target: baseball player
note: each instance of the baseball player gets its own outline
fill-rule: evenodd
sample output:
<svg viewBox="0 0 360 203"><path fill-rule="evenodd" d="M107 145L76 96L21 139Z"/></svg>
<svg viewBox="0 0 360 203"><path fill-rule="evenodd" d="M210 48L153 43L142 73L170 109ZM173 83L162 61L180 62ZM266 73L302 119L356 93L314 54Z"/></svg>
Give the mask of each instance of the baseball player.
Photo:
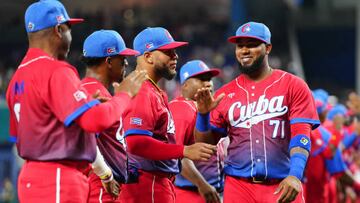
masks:
<svg viewBox="0 0 360 203"><path fill-rule="evenodd" d="M137 77L135 72L124 80L126 66L128 65L126 57L138 54L135 50L127 48L120 34L113 30L100 30L94 32L84 40L82 61L86 64L86 74L81 86L85 88L90 94L95 94L99 91L100 97L110 98L112 97L108 90L113 82L120 82L127 83L128 89L135 95L140 88L132 88L138 86L135 84L141 82L140 77ZM89 203L94 202L121 202L113 199L118 196L119 189L119 184L125 183L126 177L126 159L125 144L122 135L122 125L119 119L113 126L98 134L96 139L98 148L96 160L93 164L93 172L89 176L90 188ZM131 98L128 94L122 93L122 110L129 104ZM107 192L103 192L103 184Z"/></svg>
<svg viewBox="0 0 360 203"><path fill-rule="evenodd" d="M272 48L270 31L265 24L254 22L249 22L240 26L236 32L236 35L227 39L232 43L236 44L235 53L241 73L238 77L218 90L215 95L215 101L208 89L204 88L197 92L198 113L195 132L197 141L205 141L211 143L217 140L222 135L231 137L224 169L225 175L224 202L303 202L301 182L309 153L310 147L310 131L318 126L319 122L313 98L309 89L305 82L296 76L269 66L268 57ZM224 133L211 135L209 120L213 126ZM223 98L217 107L219 97Z"/></svg>
<svg viewBox="0 0 360 203"><path fill-rule="evenodd" d="M101 103L90 95L81 86L77 71L74 67L64 61L68 54L71 41L71 25L82 22L83 19L70 19L65 8L59 1L49 0L43 0L31 4L27 9L25 15L25 23L28 36L29 48L25 56L11 80L6 95L7 102L10 110L10 134L17 137L17 146L19 155L26 160L19 175L18 182L18 193L20 202L57 202L86 202L89 194L89 187L87 175L90 163L94 161L96 153L96 143L94 132L99 132L109 127L120 117L121 101L120 92L127 92L122 85L115 88L116 95L107 102ZM145 72L142 77L146 77Z"/></svg>
<svg viewBox="0 0 360 203"><path fill-rule="evenodd" d="M360 183L355 180L354 176L348 166L350 160L348 160L347 164L345 159L349 152L347 149L350 148L358 136L359 134L359 126L357 122L353 122L352 128L349 132L344 125L346 116L348 111L345 106L341 104L338 104L329 110L327 117L326 127L332 134L332 138L337 141L338 145L336 149L334 157L330 159L326 159L325 163L328 171L331 175L330 186L330 193L329 198L331 202L341 201L345 201L346 196L340 194L345 192L345 188L349 186L356 190L356 191L360 191ZM356 197L351 197L354 199Z"/></svg>
<svg viewBox="0 0 360 203"><path fill-rule="evenodd" d="M177 144L191 145L195 142L193 132L194 132L197 109L194 97L198 89L204 87L213 88L211 78L218 75L221 71L218 69L210 69L202 60L192 60L183 65L180 70L181 96L176 98L169 103L169 107L174 119L176 134L176 140ZM197 161L199 162L193 162L190 160L185 158L181 161L182 169L181 174L177 175L175 182L176 202L220 202L219 192L223 190L223 177L221 165L223 154L218 154L222 150L218 150L207 162ZM226 142L219 142L220 146Z"/></svg>
<svg viewBox="0 0 360 203"><path fill-rule="evenodd" d="M326 164L326 160L334 158L335 151L337 147L331 140L331 133L324 127L321 124L318 128L311 132L311 144L312 142L311 151L309 157L305 174L306 178L305 185L305 198L306 202L315 202L324 203L329 201L329 189L330 174L327 168ZM328 93L324 90L318 89L313 91L314 100L315 100L316 107L321 123L323 123L326 117L327 113L328 97Z"/></svg>
<svg viewBox="0 0 360 203"><path fill-rule="evenodd" d="M184 157L194 160L208 160L216 150L216 146L203 143L198 143L188 146L181 145L175 143L175 128L173 119L168 107L168 99L166 93L157 86L158 81L163 78L170 80L176 75L176 67L178 56L175 49L188 44L185 42L179 42L175 41L166 29L159 27L149 27L140 32L134 39L134 49L140 53L137 57L137 63L136 70L146 70L149 77L144 83L139 92L126 109L123 114L123 123L129 161L129 177L131 184L126 184L122 185L122 190L120 194L120 200L128 203L137 202L141 203L152 202L175 202L175 198L174 187L172 182L175 174L179 173L178 159Z"/></svg>

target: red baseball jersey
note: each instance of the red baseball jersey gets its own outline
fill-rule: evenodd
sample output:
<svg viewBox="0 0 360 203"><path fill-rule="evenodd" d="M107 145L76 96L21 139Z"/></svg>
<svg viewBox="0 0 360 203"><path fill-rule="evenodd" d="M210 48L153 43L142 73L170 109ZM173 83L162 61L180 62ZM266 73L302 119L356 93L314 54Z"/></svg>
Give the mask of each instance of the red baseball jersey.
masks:
<svg viewBox="0 0 360 203"><path fill-rule="evenodd" d="M80 86L80 81L76 69L68 63L54 59L41 50L34 48L30 48L11 80L8 88L6 97L10 111L10 134L17 137L17 145L19 154L22 158L30 160L46 161L57 160L86 160L91 162L95 159L96 153L96 143L95 136L84 131L73 121L90 108L100 102L94 99Z"/></svg>
<svg viewBox="0 0 360 203"><path fill-rule="evenodd" d="M97 134L96 139L98 147L106 162L112 170L116 180L121 183L125 183L126 177L126 157L125 144L123 136L123 132L122 123L120 119L109 128L104 131ZM87 90L89 94L93 94L100 90L100 96L111 98L112 96L109 92L99 81L91 77L87 77L82 80L82 86ZM122 110L126 108L130 101L130 97L125 93L121 94Z"/></svg>
<svg viewBox="0 0 360 203"><path fill-rule="evenodd" d="M175 127L173 119L168 107L168 98L165 92L158 88L156 85L149 81L145 81L142 86L137 95L133 98L131 102L125 110L123 114L123 127L124 125L125 136L138 135L149 136L162 142L174 144L176 143L175 136ZM133 168L148 171L160 171L170 173L179 173L178 159L175 159L160 161L149 160L139 156L128 153L129 161L129 169L133 171Z"/></svg>
<svg viewBox="0 0 360 203"><path fill-rule="evenodd" d="M329 188L330 174L327 169L325 163L325 159L332 156L330 147L328 146L330 139L331 135L321 124L319 127L311 132L311 143L312 141L310 157L309 156L305 173L306 179L305 183L306 197L306 202L318 202L320 203L325 202L328 198Z"/></svg>
<svg viewBox="0 0 360 203"><path fill-rule="evenodd" d="M178 97L170 102L169 107L174 119L176 132L176 138L177 144L188 145L192 145L195 141L194 134L195 122L196 124L197 108L195 102L191 100L187 100L182 97ZM223 186L223 182L222 165L224 155L222 150L217 150L218 153L213 155L208 161L194 161L195 166L203 176L208 183L212 185L219 190L222 190ZM182 175L178 174L175 181L175 185L181 187L197 187L185 178Z"/></svg>
<svg viewBox="0 0 360 203"><path fill-rule="evenodd" d="M271 178L284 178L288 175L290 165L289 146L289 142L291 138L290 125L296 123L310 123L314 128L318 126L319 122L313 98L311 92L305 82L296 76L280 70L274 69L271 75L259 82L252 81L242 74L232 81L218 90L216 96L222 93L226 94L225 98L221 101L217 108L212 111L210 119L212 125L225 131L230 138L230 143L228 149L228 155L225 161L225 173L231 176L244 177Z"/></svg>

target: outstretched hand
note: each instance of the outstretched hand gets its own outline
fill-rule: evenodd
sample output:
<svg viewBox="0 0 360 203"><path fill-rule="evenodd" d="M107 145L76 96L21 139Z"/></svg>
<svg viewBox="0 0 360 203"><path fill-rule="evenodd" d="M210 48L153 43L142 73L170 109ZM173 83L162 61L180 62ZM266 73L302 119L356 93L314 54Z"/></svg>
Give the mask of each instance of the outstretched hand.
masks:
<svg viewBox="0 0 360 203"><path fill-rule="evenodd" d="M211 89L209 88L202 88L198 89L196 94L195 95L198 111L199 113L204 114L208 113L212 110L216 108L225 95L224 93L220 94L217 98L214 98L211 93Z"/></svg>

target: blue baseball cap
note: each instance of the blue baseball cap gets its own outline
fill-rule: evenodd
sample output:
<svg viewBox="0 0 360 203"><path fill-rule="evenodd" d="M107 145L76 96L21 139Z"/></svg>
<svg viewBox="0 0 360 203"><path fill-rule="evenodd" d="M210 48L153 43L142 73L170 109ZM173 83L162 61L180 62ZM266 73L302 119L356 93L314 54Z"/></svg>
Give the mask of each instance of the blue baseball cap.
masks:
<svg viewBox="0 0 360 203"><path fill-rule="evenodd" d="M228 41L232 43L237 43L237 40L240 38L253 38L262 41L267 44L271 44L271 33L268 27L265 25L261 23L253 22L249 22L242 25L237 29L236 34L235 36L232 36L228 38Z"/></svg>
<svg viewBox="0 0 360 203"><path fill-rule="evenodd" d="M346 107L345 106L341 104L339 104L335 105L333 108L332 107L329 111L327 115L327 119L332 120L333 120L333 118L337 115L339 115L346 116L348 111Z"/></svg>
<svg viewBox="0 0 360 203"><path fill-rule="evenodd" d="M70 18L65 8L61 2L54 0L41 0L30 5L27 9L25 13L25 23L26 31L29 33L38 31L64 23L76 24L84 21L84 19L76 18Z"/></svg>
<svg viewBox="0 0 360 203"><path fill-rule="evenodd" d="M94 32L85 39L83 47L83 56L86 57L105 57L117 55L123 55L127 56L136 55L140 53L132 49L127 48L123 39L118 32L117 32L113 30L100 30Z"/></svg>
<svg viewBox="0 0 360 203"><path fill-rule="evenodd" d="M174 41L173 37L170 34L165 28L159 27L148 27L139 33L135 38L133 44L133 48L137 51L141 53L137 55L141 55L143 54L147 51L160 50L165 50L172 49L189 44L186 42Z"/></svg>
<svg viewBox="0 0 360 203"><path fill-rule="evenodd" d="M315 101L315 105L318 113L320 114L324 112L327 108L328 103L328 99L329 95L328 92L322 89L315 89L317 90L313 90L312 93Z"/></svg>
<svg viewBox="0 0 360 203"><path fill-rule="evenodd" d="M189 61L181 67L180 72L180 83L182 84L189 78L197 76L203 74L209 73L213 76L212 77L219 75L220 71L220 69L214 68L210 69L203 61L199 60L191 60L193 61Z"/></svg>

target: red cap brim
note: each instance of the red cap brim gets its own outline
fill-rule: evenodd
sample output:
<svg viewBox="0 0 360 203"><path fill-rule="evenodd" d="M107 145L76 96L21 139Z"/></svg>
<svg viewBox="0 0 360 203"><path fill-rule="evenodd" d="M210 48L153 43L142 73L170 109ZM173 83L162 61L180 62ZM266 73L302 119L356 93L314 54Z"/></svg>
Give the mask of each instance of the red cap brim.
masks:
<svg viewBox="0 0 360 203"><path fill-rule="evenodd" d="M229 37L228 40L229 42L233 43L237 43L237 40L241 38L251 38L259 40L267 44L269 43L265 41L260 38L252 36L231 36L233 37Z"/></svg>
<svg viewBox="0 0 360 203"><path fill-rule="evenodd" d="M81 18L72 18L67 21L67 22L71 24L71 25L81 23L85 20Z"/></svg>
<svg viewBox="0 0 360 203"><path fill-rule="evenodd" d="M188 44L188 42L181 42L176 41L172 42L168 44L158 47L157 50L163 50L174 49Z"/></svg>
<svg viewBox="0 0 360 203"><path fill-rule="evenodd" d="M220 74L221 70L216 68L211 68L211 69L199 72L190 76L189 78L199 76L197 75L207 74L205 73L209 73L213 76L212 77L216 76Z"/></svg>
<svg viewBox="0 0 360 203"><path fill-rule="evenodd" d="M141 53L137 51L132 49L126 48L126 49L120 52L119 55L130 56L134 56L139 54Z"/></svg>

